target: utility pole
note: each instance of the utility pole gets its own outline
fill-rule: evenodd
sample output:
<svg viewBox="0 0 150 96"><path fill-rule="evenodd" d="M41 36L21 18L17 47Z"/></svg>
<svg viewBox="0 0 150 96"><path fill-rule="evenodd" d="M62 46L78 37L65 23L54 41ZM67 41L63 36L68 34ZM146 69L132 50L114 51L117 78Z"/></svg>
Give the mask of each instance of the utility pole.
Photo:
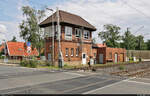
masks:
<svg viewBox="0 0 150 96"><path fill-rule="evenodd" d="M58 64L61 69L63 65L63 58L61 50L61 48L60 39L61 34L60 30L61 32L60 27L60 23L59 10L57 6L57 22L58 36L58 53L59 51L58 58Z"/></svg>
<svg viewBox="0 0 150 96"><path fill-rule="evenodd" d="M54 38L55 34L54 29L54 22L53 13L53 9L46 8L46 9L51 11L52 13L52 33L53 31L52 36L52 65L55 65L54 58Z"/></svg>

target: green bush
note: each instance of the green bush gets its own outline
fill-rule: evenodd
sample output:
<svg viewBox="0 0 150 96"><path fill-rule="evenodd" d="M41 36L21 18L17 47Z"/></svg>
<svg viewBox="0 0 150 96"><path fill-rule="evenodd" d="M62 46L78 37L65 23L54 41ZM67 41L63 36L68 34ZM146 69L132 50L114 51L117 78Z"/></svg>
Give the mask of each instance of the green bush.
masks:
<svg viewBox="0 0 150 96"><path fill-rule="evenodd" d="M133 57L129 57L129 61L133 61Z"/></svg>
<svg viewBox="0 0 150 96"><path fill-rule="evenodd" d="M51 66L51 62L47 61L45 63L46 66Z"/></svg>
<svg viewBox="0 0 150 96"><path fill-rule="evenodd" d="M124 70L125 68L126 67L122 65L118 68L121 70Z"/></svg>
<svg viewBox="0 0 150 96"><path fill-rule="evenodd" d="M28 67L32 68L36 68L38 64L38 61L32 60L25 60L20 62L20 66Z"/></svg>
<svg viewBox="0 0 150 96"><path fill-rule="evenodd" d="M4 56L0 56L0 59L4 59Z"/></svg>
<svg viewBox="0 0 150 96"><path fill-rule="evenodd" d="M142 58L139 58L139 62L142 62Z"/></svg>

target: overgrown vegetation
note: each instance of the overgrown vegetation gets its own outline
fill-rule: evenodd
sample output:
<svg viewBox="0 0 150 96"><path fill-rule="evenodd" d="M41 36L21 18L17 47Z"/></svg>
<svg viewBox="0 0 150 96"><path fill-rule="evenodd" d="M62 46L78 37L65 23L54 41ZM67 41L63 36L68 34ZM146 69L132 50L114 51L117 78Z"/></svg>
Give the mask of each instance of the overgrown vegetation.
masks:
<svg viewBox="0 0 150 96"><path fill-rule="evenodd" d="M125 66L121 65L119 67L120 70L124 70L125 68Z"/></svg>
<svg viewBox="0 0 150 96"><path fill-rule="evenodd" d="M24 60L20 62L20 65L24 67L35 68L37 67L38 63L38 61L34 60Z"/></svg>
<svg viewBox="0 0 150 96"><path fill-rule="evenodd" d="M139 35L137 36L130 31L128 27L127 29L121 37L120 32L121 28L118 26L111 24L107 24L105 25L104 26L104 30L100 32L99 32L98 36L102 39L100 40L103 40L103 43L107 43L105 44L109 47L117 48L118 47L124 48L128 50L150 50L150 41L149 39L146 43L144 40L144 36L143 35Z"/></svg>

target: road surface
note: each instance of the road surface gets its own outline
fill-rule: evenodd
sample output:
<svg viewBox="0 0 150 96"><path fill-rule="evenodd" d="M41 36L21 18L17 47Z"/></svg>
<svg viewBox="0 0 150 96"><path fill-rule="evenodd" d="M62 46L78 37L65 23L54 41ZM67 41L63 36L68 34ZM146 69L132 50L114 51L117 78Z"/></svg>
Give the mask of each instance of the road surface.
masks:
<svg viewBox="0 0 150 96"><path fill-rule="evenodd" d="M139 94L150 94L150 80L148 79L138 79L132 78L128 79L122 78L115 76L111 76L106 74L96 73L87 72L69 71L63 71L65 70L60 71L40 70L39 70L32 68L15 67L9 66L2 66L1 64L0 69L0 93L3 94L118 94L116 93L121 94L119 93L126 94L134 93Z"/></svg>

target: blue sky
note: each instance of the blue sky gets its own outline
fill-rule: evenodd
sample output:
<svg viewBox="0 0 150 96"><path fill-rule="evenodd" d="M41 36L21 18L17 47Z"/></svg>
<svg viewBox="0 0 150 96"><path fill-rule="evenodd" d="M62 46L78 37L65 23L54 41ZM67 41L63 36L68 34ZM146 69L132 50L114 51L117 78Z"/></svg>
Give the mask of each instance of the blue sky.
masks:
<svg viewBox="0 0 150 96"><path fill-rule="evenodd" d="M149 39L150 37L149 33L150 29L149 27L150 23L150 11L149 13L150 5L150 0L0 0L0 44L2 39L11 40L13 36L16 36L19 41L23 41L22 40L19 36L19 30L18 26L19 24L23 19L21 8L22 6L29 5L34 8L38 9L42 9L46 6L50 8L56 9L56 7L59 7L59 9L73 13L79 15L92 24L97 28L97 31L93 33L93 36L97 39L97 43L102 41L97 37L97 33L102 30L103 30L103 25L106 24L114 24L119 26L122 28L121 33L122 35L128 26L133 34L142 26L145 26L140 31L135 34L135 35L139 35L141 34L145 36L145 40ZM48 16L51 14L47 12L46 15Z"/></svg>

